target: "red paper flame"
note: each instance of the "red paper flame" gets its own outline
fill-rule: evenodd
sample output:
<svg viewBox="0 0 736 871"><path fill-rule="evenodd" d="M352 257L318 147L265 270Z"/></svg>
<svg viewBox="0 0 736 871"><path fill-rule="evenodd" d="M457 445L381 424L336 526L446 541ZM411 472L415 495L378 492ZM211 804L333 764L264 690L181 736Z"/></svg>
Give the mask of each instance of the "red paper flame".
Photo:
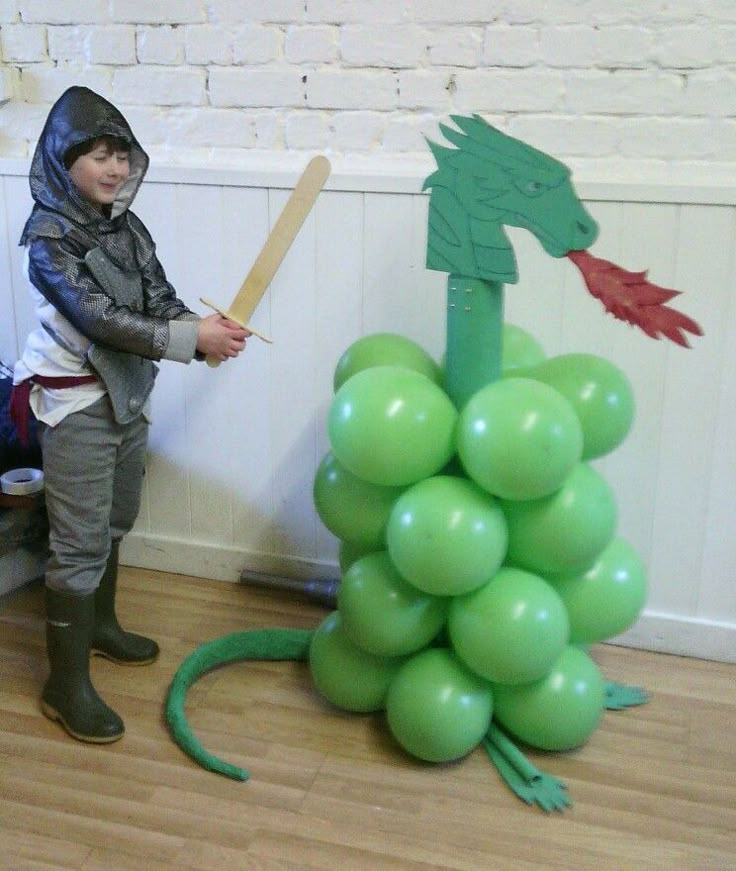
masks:
<svg viewBox="0 0 736 871"><path fill-rule="evenodd" d="M567 252L567 257L579 268L589 293L603 303L605 309L615 317L638 327L651 337L658 340L662 335L684 347L691 347L683 331L698 335L704 334L701 327L689 317L665 304L681 292L654 285L646 279L647 272L630 272L609 261L592 256L585 250Z"/></svg>

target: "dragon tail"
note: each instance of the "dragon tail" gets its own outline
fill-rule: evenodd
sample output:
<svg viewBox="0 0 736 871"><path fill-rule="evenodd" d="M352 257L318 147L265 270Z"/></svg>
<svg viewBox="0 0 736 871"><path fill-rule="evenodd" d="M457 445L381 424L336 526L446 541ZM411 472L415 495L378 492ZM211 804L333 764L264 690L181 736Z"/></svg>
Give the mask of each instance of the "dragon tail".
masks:
<svg viewBox="0 0 736 871"><path fill-rule="evenodd" d="M248 780L249 774L247 770L228 763L206 750L189 726L185 711L186 695L189 688L203 675L213 669L233 662L246 660L307 661L313 631L294 629L267 629L263 630L251 630L229 634L199 647L184 660L177 671L169 688L166 706L166 718L173 738L183 752L205 769L241 781Z"/></svg>

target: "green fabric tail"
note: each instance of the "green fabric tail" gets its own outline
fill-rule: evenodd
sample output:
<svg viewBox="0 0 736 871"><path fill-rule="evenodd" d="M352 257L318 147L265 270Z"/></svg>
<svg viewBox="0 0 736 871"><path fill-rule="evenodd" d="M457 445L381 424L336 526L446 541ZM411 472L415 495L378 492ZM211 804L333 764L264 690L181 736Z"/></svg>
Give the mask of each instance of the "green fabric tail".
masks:
<svg viewBox="0 0 736 871"><path fill-rule="evenodd" d="M246 660L307 661L313 631L293 629L267 629L263 630L251 630L229 634L199 647L183 661L176 673L169 689L166 707L166 718L174 740L187 755L204 768L236 780L245 781L250 776L247 770L228 763L207 751L190 729L185 712L186 693L199 677L213 669L233 662Z"/></svg>

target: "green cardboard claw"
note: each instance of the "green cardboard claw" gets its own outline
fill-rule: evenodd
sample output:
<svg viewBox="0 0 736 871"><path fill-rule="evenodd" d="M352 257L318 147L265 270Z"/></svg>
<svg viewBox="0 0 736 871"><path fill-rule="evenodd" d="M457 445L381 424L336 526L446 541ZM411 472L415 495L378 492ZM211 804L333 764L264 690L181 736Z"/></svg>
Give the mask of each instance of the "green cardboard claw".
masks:
<svg viewBox="0 0 736 871"><path fill-rule="evenodd" d="M489 757L503 779L514 793L527 804L535 804L548 813L555 811L561 812L573 805L564 783L557 778L536 768L515 745L496 725L492 723L487 734L483 740L483 745Z"/></svg>
<svg viewBox="0 0 736 871"><path fill-rule="evenodd" d="M647 703L651 700L649 694L644 688L633 686L629 686L615 682L608 682L605 687L605 694L604 705L607 710L624 710L630 707L642 705Z"/></svg>
<svg viewBox="0 0 736 871"><path fill-rule="evenodd" d="M534 804L534 792L532 786L520 776L518 772L508 761L498 748L486 737L483 741L483 745L489 757L499 773L501 777L514 794L528 805Z"/></svg>

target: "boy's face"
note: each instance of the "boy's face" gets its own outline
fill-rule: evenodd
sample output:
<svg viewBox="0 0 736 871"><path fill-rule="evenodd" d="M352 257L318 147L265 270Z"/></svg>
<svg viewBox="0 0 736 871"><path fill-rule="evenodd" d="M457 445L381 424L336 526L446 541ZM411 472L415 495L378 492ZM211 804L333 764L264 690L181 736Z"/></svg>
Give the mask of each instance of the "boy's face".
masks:
<svg viewBox="0 0 736 871"><path fill-rule="evenodd" d="M89 152L77 158L69 169L70 177L83 198L97 207L107 206L113 203L118 192L128 178L130 172L129 155L126 151L113 151L106 143L100 143Z"/></svg>

